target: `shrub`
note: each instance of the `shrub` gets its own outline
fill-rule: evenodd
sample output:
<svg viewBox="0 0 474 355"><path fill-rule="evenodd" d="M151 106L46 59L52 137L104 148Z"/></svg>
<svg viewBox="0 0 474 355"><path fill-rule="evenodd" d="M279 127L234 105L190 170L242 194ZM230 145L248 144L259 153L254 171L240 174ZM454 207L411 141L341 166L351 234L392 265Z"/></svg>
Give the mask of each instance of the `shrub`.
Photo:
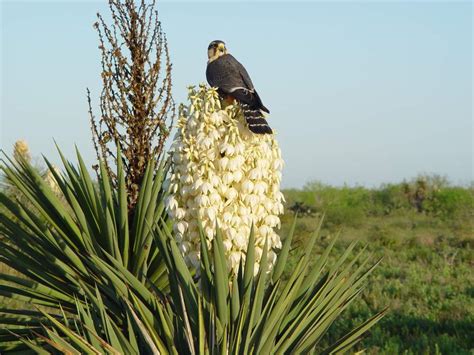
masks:
<svg viewBox="0 0 474 355"><path fill-rule="evenodd" d="M425 203L424 208L428 212L443 218L452 219L460 218L467 219L474 217L474 191L471 189L467 189L460 187L447 187L434 192L431 199Z"/></svg>

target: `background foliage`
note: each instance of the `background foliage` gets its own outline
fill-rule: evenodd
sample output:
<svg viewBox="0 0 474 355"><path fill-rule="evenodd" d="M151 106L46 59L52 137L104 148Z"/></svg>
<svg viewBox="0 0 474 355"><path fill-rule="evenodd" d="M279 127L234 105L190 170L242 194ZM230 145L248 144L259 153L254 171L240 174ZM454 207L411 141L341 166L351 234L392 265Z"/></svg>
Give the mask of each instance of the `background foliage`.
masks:
<svg viewBox="0 0 474 355"><path fill-rule="evenodd" d="M363 187L336 187L313 182L298 190L294 189L285 191L287 202L287 212L282 220L284 229L288 228L292 214L289 209L299 210L303 215L297 222L295 234L303 247L315 224L317 216L325 211L326 217L322 232L322 242L316 246L322 249L327 243L324 238L342 228L341 238L334 256L342 252L353 239L367 241L368 250L385 258L370 278L369 285L360 302L355 303L330 330L330 337L335 337L349 328L358 319L362 319L382 305L389 305L389 312L362 342L358 348L367 348L369 353L416 353L471 354L474 349L474 340L471 336L474 332L474 277L472 270L474 263L473 207L474 201L474 186L464 187L454 186L444 179L437 176L420 176L411 180L396 184L387 184L371 189ZM420 187L425 191L420 211L416 206L413 196ZM286 266L289 271L293 267L301 250L295 250L292 263Z"/></svg>

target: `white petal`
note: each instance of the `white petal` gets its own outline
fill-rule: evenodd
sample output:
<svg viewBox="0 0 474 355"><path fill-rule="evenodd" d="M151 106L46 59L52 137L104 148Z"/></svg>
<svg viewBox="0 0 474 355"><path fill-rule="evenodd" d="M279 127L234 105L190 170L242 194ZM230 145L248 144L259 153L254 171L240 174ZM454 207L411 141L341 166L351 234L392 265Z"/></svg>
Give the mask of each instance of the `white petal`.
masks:
<svg viewBox="0 0 474 355"><path fill-rule="evenodd" d="M228 200L233 200L234 199L236 198L238 194L235 188L228 188L225 195ZM230 201L226 201L228 202Z"/></svg>
<svg viewBox="0 0 474 355"><path fill-rule="evenodd" d="M221 195L216 192L214 192L209 195L210 204L215 205L221 202Z"/></svg>
<svg viewBox="0 0 474 355"><path fill-rule="evenodd" d="M254 186L254 185L251 180L247 180L243 182L241 186L242 186L242 192L248 194L252 193Z"/></svg>
<svg viewBox="0 0 474 355"><path fill-rule="evenodd" d="M207 194L208 194L208 192L214 187L208 182L202 182L204 183L200 186L202 193Z"/></svg>
<svg viewBox="0 0 474 355"><path fill-rule="evenodd" d="M188 242L182 242L179 246L180 251L184 254L186 254L190 249L191 244Z"/></svg>
<svg viewBox="0 0 474 355"><path fill-rule="evenodd" d="M221 183L221 179L216 175L212 175L210 178L210 180L211 184L215 187L219 185Z"/></svg>
<svg viewBox="0 0 474 355"><path fill-rule="evenodd" d="M271 228L265 225L262 226L258 228L260 229L258 229L261 236L264 237L268 236L269 234L273 232Z"/></svg>
<svg viewBox="0 0 474 355"><path fill-rule="evenodd" d="M235 150L233 146L228 143L225 143L220 146L220 150L221 154L226 154L224 155L229 156L233 155Z"/></svg>
<svg viewBox="0 0 474 355"><path fill-rule="evenodd" d="M236 272L239 266L241 257L241 253L237 252L232 252L229 257L229 260L230 266L234 272Z"/></svg>
<svg viewBox="0 0 474 355"><path fill-rule="evenodd" d="M240 182L243 176L242 172L241 170L237 170L233 172L233 180L238 183L239 182Z"/></svg>
<svg viewBox="0 0 474 355"><path fill-rule="evenodd" d="M188 223L184 221L177 222L174 226L175 231L184 235L187 229L188 225Z"/></svg>
<svg viewBox="0 0 474 355"><path fill-rule="evenodd" d="M262 178L262 171L256 167L249 172L249 178L253 180L258 180Z"/></svg>
<svg viewBox="0 0 474 355"><path fill-rule="evenodd" d="M242 250L247 250L248 240L242 233L237 233L234 237L233 241L237 248L241 249Z"/></svg>
<svg viewBox="0 0 474 355"><path fill-rule="evenodd" d="M232 219L232 214L228 212L225 212L223 216L223 220L226 224L230 224L230 223Z"/></svg>
<svg viewBox="0 0 474 355"><path fill-rule="evenodd" d="M208 217L210 221L215 221L216 217L216 209L214 207L210 207L208 208L207 208L206 212Z"/></svg>
<svg viewBox="0 0 474 355"><path fill-rule="evenodd" d="M223 241L224 249L227 252L231 250L233 246L233 244L231 240L227 239Z"/></svg>
<svg viewBox="0 0 474 355"><path fill-rule="evenodd" d="M227 185L226 185L222 183L223 184L218 185L217 187L217 191L223 196L225 196L228 189Z"/></svg>
<svg viewBox="0 0 474 355"><path fill-rule="evenodd" d="M170 210L173 210L178 208L178 203L176 199L172 196L169 196L167 200L167 205Z"/></svg>
<svg viewBox="0 0 474 355"><path fill-rule="evenodd" d="M231 172L227 172L223 175L222 179L223 183L227 185L230 185L232 183L233 179L233 174Z"/></svg>
<svg viewBox="0 0 474 355"><path fill-rule="evenodd" d="M198 205L204 207L209 205L210 201L208 196L204 195L200 195L196 197L196 201Z"/></svg>
<svg viewBox="0 0 474 355"><path fill-rule="evenodd" d="M187 256L189 263L196 269L200 267L200 252L198 251L191 251Z"/></svg>
<svg viewBox="0 0 474 355"><path fill-rule="evenodd" d="M229 160L227 157L222 157L219 161L218 166L219 166L221 170L226 170Z"/></svg>
<svg viewBox="0 0 474 355"><path fill-rule="evenodd" d="M186 213L184 209L182 208L177 208L175 213L175 217L178 219L182 219L184 218Z"/></svg>

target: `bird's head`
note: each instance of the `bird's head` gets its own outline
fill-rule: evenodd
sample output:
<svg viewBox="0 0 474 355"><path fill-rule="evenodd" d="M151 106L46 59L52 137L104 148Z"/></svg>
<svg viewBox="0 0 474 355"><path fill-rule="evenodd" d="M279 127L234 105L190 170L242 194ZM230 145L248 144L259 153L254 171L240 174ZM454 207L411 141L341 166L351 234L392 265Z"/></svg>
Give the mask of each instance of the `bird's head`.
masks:
<svg viewBox="0 0 474 355"><path fill-rule="evenodd" d="M220 40L215 40L210 43L208 47L208 61L209 63L216 59L225 54L227 54L227 50L224 42Z"/></svg>

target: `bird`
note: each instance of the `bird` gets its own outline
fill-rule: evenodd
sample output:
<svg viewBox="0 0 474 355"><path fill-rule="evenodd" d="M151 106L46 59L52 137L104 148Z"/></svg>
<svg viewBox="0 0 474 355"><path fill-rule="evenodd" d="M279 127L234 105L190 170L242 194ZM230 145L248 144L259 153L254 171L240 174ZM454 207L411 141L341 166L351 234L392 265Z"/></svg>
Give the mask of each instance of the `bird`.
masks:
<svg viewBox="0 0 474 355"><path fill-rule="evenodd" d="M247 71L243 65L229 53L224 42L220 40L213 40L208 47L208 59L206 71L206 77L208 82L211 87L215 87L222 98L226 100L234 100L238 102L241 108L250 131L257 134L272 134L273 132L264 116L264 112L269 113L271 112L266 108L257 92Z"/></svg>

